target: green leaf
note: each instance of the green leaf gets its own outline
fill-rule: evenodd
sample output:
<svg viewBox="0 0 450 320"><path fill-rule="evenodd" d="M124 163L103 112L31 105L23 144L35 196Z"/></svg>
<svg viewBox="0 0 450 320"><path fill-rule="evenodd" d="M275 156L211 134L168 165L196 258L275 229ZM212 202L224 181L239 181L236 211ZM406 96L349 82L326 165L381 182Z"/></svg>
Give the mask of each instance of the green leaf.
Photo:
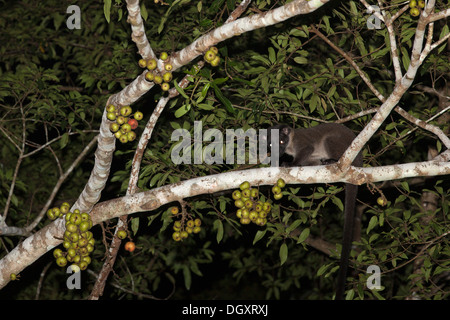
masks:
<svg viewBox="0 0 450 320"><path fill-rule="evenodd" d="M294 62L296 62L298 64L306 64L308 63L308 59L304 57L303 57L298 56L294 58Z"/></svg>
<svg viewBox="0 0 450 320"><path fill-rule="evenodd" d="M404 210L403 213L403 217L405 221L409 220L411 216L411 211L409 210Z"/></svg>
<svg viewBox="0 0 450 320"><path fill-rule="evenodd" d="M225 199L221 198L220 200L219 198L219 207L221 212L224 213L226 209L227 201Z"/></svg>
<svg viewBox="0 0 450 320"><path fill-rule="evenodd" d="M189 99L188 95L184 92L184 89L180 87L176 81L174 81L174 86L179 93L186 99L189 100Z"/></svg>
<svg viewBox="0 0 450 320"><path fill-rule="evenodd" d="M297 244L304 242L309 236L310 234L310 230L309 228L305 228L301 233L297 241Z"/></svg>
<svg viewBox="0 0 450 320"><path fill-rule="evenodd" d="M438 139L436 142L436 146L438 153L440 153L442 149L442 144Z"/></svg>
<svg viewBox="0 0 450 320"><path fill-rule="evenodd" d="M52 16L55 28L55 30L59 30L60 27L62 23L65 19L64 15L57 14L53 14Z"/></svg>
<svg viewBox="0 0 450 320"><path fill-rule="evenodd" d="M267 229L263 230L259 230L257 231L253 241L253 245L261 239L263 238L267 231Z"/></svg>
<svg viewBox="0 0 450 320"><path fill-rule="evenodd" d="M11 200L12 204L16 207L18 207L19 203L19 201L17 197L15 196L17 195L12 194L11 196Z"/></svg>
<svg viewBox="0 0 450 320"><path fill-rule="evenodd" d="M191 105L189 104L187 104L180 107L180 108L176 110L174 114L176 118L179 118L186 114L191 108Z"/></svg>
<svg viewBox="0 0 450 320"><path fill-rule="evenodd" d="M211 2L210 2L208 10L209 13L217 13L220 9L222 7L223 3L226 0L215 0Z"/></svg>
<svg viewBox="0 0 450 320"><path fill-rule="evenodd" d="M335 196L332 197L332 202L342 211L344 211L344 207L342 202L341 199Z"/></svg>
<svg viewBox="0 0 450 320"><path fill-rule="evenodd" d="M269 59L272 64L274 64L276 60L276 55L275 50L271 47L268 48L269 54Z"/></svg>
<svg viewBox="0 0 450 320"><path fill-rule="evenodd" d="M384 57L386 55L390 52L390 48L388 47L381 49L376 51L370 55L373 59L376 59L380 57Z"/></svg>
<svg viewBox="0 0 450 320"><path fill-rule="evenodd" d="M336 86L334 84L329 90L327 94L328 99L329 98L333 97L334 93L335 95L336 90Z"/></svg>
<svg viewBox="0 0 450 320"><path fill-rule="evenodd" d="M258 55L254 55L253 54L252 59L255 60L259 61L268 66L270 66L270 64L271 64L269 60L262 56Z"/></svg>
<svg viewBox="0 0 450 320"><path fill-rule="evenodd" d="M195 274L199 276L203 276L203 275L199 268L198 269L198 264L194 261L192 257L189 258L190 266L190 270Z"/></svg>
<svg viewBox="0 0 450 320"><path fill-rule="evenodd" d="M441 39L446 36L449 32L449 28L448 24L445 24L442 29L440 34L439 39ZM438 54L439 54L447 47L446 43L448 42L444 41L442 45L438 48Z"/></svg>
<svg viewBox="0 0 450 320"><path fill-rule="evenodd" d="M67 119L69 124L72 124L74 122L75 118L75 114L73 112L69 113L69 114Z"/></svg>
<svg viewBox="0 0 450 320"><path fill-rule="evenodd" d="M147 226L149 226L153 223L152 222L156 220L156 218L161 214L159 213L148 217L148 222ZM133 225L132 228L133 232L134 231L133 229Z"/></svg>
<svg viewBox="0 0 450 320"><path fill-rule="evenodd" d="M222 103L225 107L227 111L233 114L237 113L236 112L230 101L223 95L220 89L216 84L215 82L211 82L211 85L213 88L216 96Z"/></svg>
<svg viewBox="0 0 450 320"><path fill-rule="evenodd" d="M207 95L207 93L209 89L211 84L209 83L207 83L202 90L199 99L197 99L197 103L199 103L203 101Z"/></svg>
<svg viewBox="0 0 450 320"><path fill-rule="evenodd" d="M200 21L199 24L202 28L206 28L212 25L213 21L210 19L204 19Z"/></svg>
<svg viewBox="0 0 450 320"><path fill-rule="evenodd" d="M389 130L387 131L394 129L396 126L397 128L397 123L393 122L386 125L386 130Z"/></svg>
<svg viewBox="0 0 450 320"><path fill-rule="evenodd" d="M317 276L320 276L325 273L330 266L332 264L324 264L326 265L322 265L317 272Z"/></svg>
<svg viewBox="0 0 450 320"><path fill-rule="evenodd" d="M131 230L133 231L133 235L137 235L136 234L139 228L139 218L137 217L135 217L131 219Z"/></svg>
<svg viewBox="0 0 450 320"><path fill-rule="evenodd" d="M159 26L158 27L158 33L161 33L168 18L172 10L178 6L180 6L190 1L191 0L175 0L168 9L165 14L162 18Z"/></svg>
<svg viewBox="0 0 450 320"><path fill-rule="evenodd" d="M62 150L66 145L67 145L69 140L69 136L68 133L64 133L61 138L60 141L60 146Z"/></svg>
<svg viewBox="0 0 450 320"><path fill-rule="evenodd" d="M198 104L197 107L198 109L205 110L209 111L217 109L213 106L208 104Z"/></svg>
<svg viewBox="0 0 450 320"><path fill-rule="evenodd" d="M369 222L366 232L368 234L372 228L373 229L378 223L378 219L377 216L372 216L372 217Z"/></svg>
<svg viewBox="0 0 450 320"><path fill-rule="evenodd" d="M160 233L164 231L168 226L168 225L172 223L172 215L169 210L165 210L167 211L164 211L161 217L163 224L160 230Z"/></svg>
<svg viewBox="0 0 450 320"><path fill-rule="evenodd" d="M358 34L355 38L355 42L357 46L360 51L361 55L365 56L366 54L367 56L367 49L365 47L365 40L359 35Z"/></svg>
<svg viewBox="0 0 450 320"><path fill-rule="evenodd" d="M309 105L310 112L313 113L316 109L319 102L319 97L315 94L313 94L313 96L311 98Z"/></svg>
<svg viewBox="0 0 450 320"><path fill-rule="evenodd" d="M111 4L112 0L104 0L104 8L103 6L104 11L104 15L107 22L110 23L111 6Z"/></svg>
<svg viewBox="0 0 450 320"><path fill-rule="evenodd" d="M213 228L215 230L217 230L217 235L216 237L217 243L221 243L220 242L223 238L223 226L222 221L217 219L217 220L214 221Z"/></svg>
<svg viewBox="0 0 450 320"><path fill-rule="evenodd" d="M151 187L155 186L155 185L159 179L160 179L163 174L160 172L156 174L155 174L150 181L149 186Z"/></svg>
<svg viewBox="0 0 450 320"><path fill-rule="evenodd" d="M350 3L350 9L351 15L356 17L357 15L358 17L359 10L358 12L358 8L357 8L355 3L352 0Z"/></svg>
<svg viewBox="0 0 450 320"><path fill-rule="evenodd" d="M326 32L329 34L333 34L334 33L330 25L329 21L329 17L327 16L323 16L322 18L324 23L325 23L326 28Z"/></svg>
<svg viewBox="0 0 450 320"><path fill-rule="evenodd" d="M406 48L404 47L403 46L401 50L402 56L402 60L403 66L405 70L408 70L408 68L410 64L410 59L409 54Z"/></svg>
<svg viewBox="0 0 450 320"><path fill-rule="evenodd" d="M215 85L219 85L224 84L227 80L228 82L228 77L223 77L225 78L218 78L214 79L213 83L217 84Z"/></svg>
<svg viewBox="0 0 450 320"><path fill-rule="evenodd" d="M410 191L409 185L408 182L404 181L400 183L402 184L401 185L403 189L409 193Z"/></svg>
<svg viewBox="0 0 450 320"><path fill-rule="evenodd" d="M355 294L355 293L354 289L350 289L347 293L345 297L345 300L352 300Z"/></svg>
<svg viewBox="0 0 450 320"><path fill-rule="evenodd" d="M279 252L280 260L280 265L282 265L286 262L288 255L288 248L286 244L287 243L283 243L280 248Z"/></svg>
<svg viewBox="0 0 450 320"><path fill-rule="evenodd" d="M185 286L188 291L190 288L192 279L191 278L191 273L189 267L186 265L184 265L183 268L183 273Z"/></svg>
<svg viewBox="0 0 450 320"><path fill-rule="evenodd" d="M302 220L300 219L298 219L296 220L286 228L286 234L289 234L295 229L302 223Z"/></svg>
<svg viewBox="0 0 450 320"><path fill-rule="evenodd" d="M377 290L373 290L371 291L373 295L377 297L379 300L385 300L385 298L381 296L379 292Z"/></svg>
<svg viewBox="0 0 450 320"><path fill-rule="evenodd" d="M232 11L235 7L236 6L235 4L236 0L227 0L227 6L228 10Z"/></svg>
<svg viewBox="0 0 450 320"><path fill-rule="evenodd" d="M292 29L289 33L291 35L295 37L304 37L304 38L308 37L307 34L303 31L296 28Z"/></svg>
<svg viewBox="0 0 450 320"><path fill-rule="evenodd" d="M140 12L142 17L144 21L146 21L148 17L148 13L146 7L144 3L141 3L140 8Z"/></svg>

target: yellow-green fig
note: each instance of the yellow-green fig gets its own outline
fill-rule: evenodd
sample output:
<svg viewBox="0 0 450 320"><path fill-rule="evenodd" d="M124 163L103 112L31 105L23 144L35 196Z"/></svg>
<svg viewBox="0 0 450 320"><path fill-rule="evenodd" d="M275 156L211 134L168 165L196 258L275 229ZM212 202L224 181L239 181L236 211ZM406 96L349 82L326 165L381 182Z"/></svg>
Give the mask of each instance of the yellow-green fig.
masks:
<svg viewBox="0 0 450 320"><path fill-rule="evenodd" d="M164 61L168 59L168 55L167 52L162 52L160 55L160 59Z"/></svg>
<svg viewBox="0 0 450 320"><path fill-rule="evenodd" d="M138 63L141 68L143 68L147 67L147 61L144 59L140 59Z"/></svg>
<svg viewBox="0 0 450 320"><path fill-rule="evenodd" d="M153 70L157 67L157 63L155 59L151 59L147 61L147 69L149 70Z"/></svg>
<svg viewBox="0 0 450 320"><path fill-rule="evenodd" d="M205 53L204 58L207 62L209 62L213 61L216 57L216 55L213 51L209 50Z"/></svg>
<svg viewBox="0 0 450 320"><path fill-rule="evenodd" d="M172 74L171 72L167 72L163 74L163 81L166 82L170 82L172 79Z"/></svg>

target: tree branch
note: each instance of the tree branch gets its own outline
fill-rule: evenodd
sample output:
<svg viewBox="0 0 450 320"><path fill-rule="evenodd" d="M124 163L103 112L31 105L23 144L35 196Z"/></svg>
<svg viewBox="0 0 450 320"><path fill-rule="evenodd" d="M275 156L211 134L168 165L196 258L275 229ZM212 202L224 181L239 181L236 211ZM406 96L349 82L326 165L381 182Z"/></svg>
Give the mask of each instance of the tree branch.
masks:
<svg viewBox="0 0 450 320"><path fill-rule="evenodd" d="M171 55L171 61L174 71L181 66L186 64L205 52L211 46L240 34L276 24L298 15L310 13L316 10L330 0L312 0L308 1L300 0L296 0L270 11L242 18L224 25L215 29L207 34L201 37L182 50Z"/></svg>
<svg viewBox="0 0 450 320"><path fill-rule="evenodd" d="M323 40L332 48L344 57L344 58L355 70L368 87L381 102L385 102L386 100L384 96L373 86L370 80L367 76L359 67L353 59L343 50L330 41L326 36L313 26L311 28L312 32L319 36ZM425 130L429 131L436 135L447 148L450 149L450 140L441 129L437 127L426 122L416 118L400 107L396 106L394 110L410 122ZM429 29L429 39L430 44L423 51L427 50L425 57L429 53L431 46L432 27ZM424 59L422 57L423 53L422 53L421 58L422 62Z"/></svg>
<svg viewBox="0 0 450 320"><path fill-rule="evenodd" d="M48 210L61 186L68 176L69 176L95 144L97 141L98 135L93 138L80 154L76 158L65 172L60 176L53 189L46 203L38 215L31 224L23 228L13 227L9 227L4 223L0 223L0 235L4 236L9 235L18 235L25 236L29 235L42 219L45 215L47 210Z"/></svg>
<svg viewBox="0 0 450 320"><path fill-rule="evenodd" d="M353 141L351 145L344 153L338 163L339 168L345 171L353 161L364 146L378 129L400 100L403 95L412 84L418 69L422 62L421 55L425 31L427 14L434 8L434 0L430 0L428 3L426 8L419 19L416 30L410 62L410 64L405 74L400 81L397 79L395 87L390 95L380 107L378 111L367 125ZM395 49L392 53L394 59L396 53ZM390 22L386 22L388 26ZM391 47L393 44L391 39L391 41Z"/></svg>
<svg viewBox="0 0 450 320"><path fill-rule="evenodd" d="M356 184L360 185L368 183L422 176L437 176L450 174L450 162L425 161L425 162L403 164L369 168L353 167L344 175L335 165L287 168L271 167L228 172L204 177L200 177L157 188L147 191L129 195L100 203L94 206L90 214L94 225L107 220L134 213L152 211L157 209L164 204L203 194L208 194L238 188L242 181L249 181L251 185L272 185L281 177L289 184L335 183L339 182ZM65 228L63 219L57 219L26 239L0 260L0 290L11 280L9 276L12 272L17 274L44 254L61 243ZM450 155L450 152L444 154Z"/></svg>
<svg viewBox="0 0 450 320"><path fill-rule="evenodd" d="M128 15L127 22L130 23L132 32L132 39L136 44L139 54L145 59L155 59L156 57L151 47L146 35L142 17L141 16L139 4L139 0L127 0L127 5Z"/></svg>

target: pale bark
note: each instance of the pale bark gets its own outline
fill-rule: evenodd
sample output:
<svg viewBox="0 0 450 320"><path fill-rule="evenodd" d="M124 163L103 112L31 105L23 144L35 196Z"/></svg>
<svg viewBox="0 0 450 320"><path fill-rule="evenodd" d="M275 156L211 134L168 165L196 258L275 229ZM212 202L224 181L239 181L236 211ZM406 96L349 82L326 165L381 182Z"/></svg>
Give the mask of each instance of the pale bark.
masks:
<svg viewBox="0 0 450 320"><path fill-rule="evenodd" d="M144 192L135 193L131 192L125 196L97 204L108 177L116 140L109 130L109 122L104 111L99 135L94 167L86 187L73 207L85 211L90 211L94 224L137 212L145 212L154 210L167 203L203 194L212 193L237 188L240 182L246 180L252 185L271 185L281 176L288 184L301 184L347 182L354 184L361 184L413 177L446 175L450 174L450 150L441 153L432 161L368 168L356 168L349 165L385 120L411 85L418 69L429 52L448 39L448 35L433 44L430 32L424 47L425 30L427 25L450 14L449 10L436 14L431 13L436 1L430 0L419 19L411 56L411 63L403 76L401 71L396 48L394 29L390 27L393 21L378 13L379 18L386 22L390 36L396 81L395 88L378 109L371 122L363 129L337 165L329 166L294 168L263 168L232 172L192 179ZM175 70L189 63L215 44L245 32L272 25L298 15L312 12L329 1L312 0L308 1L300 0L261 14L257 14L228 23L200 38L184 49L171 55L170 61ZM48 251L60 244L64 229L63 219L58 219L26 239L0 260L0 289L9 282L10 273L18 273L31 264ZM146 70L122 91L110 97L109 102L117 106L130 105L150 90L154 84L145 80ZM147 58L155 56L143 32L142 21L138 12L138 1L130 0L127 5L130 12L129 21L132 26L133 38L142 56ZM442 135L441 131L428 127L429 131L434 131L448 147L448 137ZM136 171L131 186L136 187ZM151 137L151 130L147 138Z"/></svg>
<svg viewBox="0 0 450 320"><path fill-rule="evenodd" d="M361 184L421 176L436 176L450 174L450 162L425 161L425 162L366 168L351 167L348 173L344 176L335 165L291 168L262 168L231 172L191 179L151 190L121 197L97 204L91 211L91 216L94 224L129 214L156 210L161 206L168 203L203 194L208 194L238 188L241 181L249 181L251 185L272 185L281 177L289 184L302 184L348 182L355 184ZM51 223L23 241L0 261L0 288L4 287L9 281L9 276L12 272L17 274L44 254L62 242L62 238L64 231L64 224L62 218Z"/></svg>

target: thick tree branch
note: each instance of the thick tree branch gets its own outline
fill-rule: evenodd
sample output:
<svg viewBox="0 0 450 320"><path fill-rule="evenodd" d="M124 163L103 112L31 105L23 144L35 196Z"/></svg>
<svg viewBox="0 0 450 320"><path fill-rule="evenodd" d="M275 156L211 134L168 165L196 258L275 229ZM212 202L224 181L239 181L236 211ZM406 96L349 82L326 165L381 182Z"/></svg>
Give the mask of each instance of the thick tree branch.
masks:
<svg viewBox="0 0 450 320"><path fill-rule="evenodd" d="M89 212L93 206L97 203L100 198L101 193L105 186L109 173L111 165L113 153L115 149L115 138L109 129L109 125L106 116L106 108L103 114L98 140L97 149L95 153L95 159L94 166L89 179L84 189L73 206L72 209L76 208L83 212Z"/></svg>
<svg viewBox="0 0 450 320"><path fill-rule="evenodd" d="M155 59L156 57L151 47L146 35L142 17L140 11L139 0L127 0L128 19L126 21L130 23L132 32L132 39L136 44L139 54L145 59Z"/></svg>
<svg viewBox="0 0 450 320"><path fill-rule="evenodd" d="M427 18L427 22L433 22L438 20L443 19L450 16L450 8L449 8L445 10L440 12L430 14Z"/></svg>
<svg viewBox="0 0 450 320"><path fill-rule="evenodd" d="M242 18L219 27L196 40L190 45L178 52L174 53L171 57L171 61L174 70L188 63L206 51L211 46L240 34L276 24L298 15L310 13L316 10L330 0L312 0L308 1L302 0L296 0L270 11Z"/></svg>
<svg viewBox="0 0 450 320"><path fill-rule="evenodd" d="M241 182L245 180L249 181L251 185L272 185L281 177L289 184L305 184L346 182L359 185L368 183L422 176L437 176L450 174L450 162L427 161L423 162L368 168L352 167L345 175L337 169L336 165L287 168L271 167L229 172L203 177L195 178L147 191L129 195L100 203L94 206L90 214L92 218L94 225L107 220L134 213L152 211L168 203L203 194L208 194L238 188ZM63 234L65 229L63 219L58 219L26 239L0 260L0 290L10 281L9 275L13 272L17 274L44 254L62 242Z"/></svg>
<svg viewBox="0 0 450 320"><path fill-rule="evenodd" d="M364 129L344 155L337 165L293 168L263 168L231 172L197 178L135 194L140 161L136 160L136 164L132 172L133 181L130 185L126 196L97 204L108 177L116 140L109 130L109 121L104 110L99 136L94 168L85 189L73 207L85 211L90 211L94 224L137 212L145 212L152 211L167 203L203 194L212 193L237 188L242 180L247 180L253 185L271 185L281 176L288 184L300 184L346 182L354 184L360 184L412 177L446 175L450 174L450 150L444 152L432 161L371 168L357 168L348 166L394 108L402 96L411 85L418 68L430 51L445 40L442 39L432 45L430 32L424 50L422 51L425 28L432 20L431 10L434 6L434 1L430 0L424 13L419 20L413 47L411 63L403 78L400 69L396 70L397 83L392 93L384 102L369 124ZM297 15L311 12L322 6L327 0L300 1L289 2L284 6L262 14L258 14L229 23L200 38L189 46L172 56L172 62L175 69L190 62L212 45L241 33L272 25ZM18 273L31 264L44 254L61 243L65 227L62 219L58 219L26 239L0 260L0 289L9 282L10 273ZM152 88L153 84L144 79L145 71L118 94L111 96L107 104L113 103L116 107L132 104ZM153 56L145 35L136 0L129 0L128 4L130 12L129 19L133 32L133 38L143 56ZM392 41L394 68L400 67L393 31L388 28ZM151 135L152 125L158 117L151 119L149 130L138 150L144 150Z"/></svg>

